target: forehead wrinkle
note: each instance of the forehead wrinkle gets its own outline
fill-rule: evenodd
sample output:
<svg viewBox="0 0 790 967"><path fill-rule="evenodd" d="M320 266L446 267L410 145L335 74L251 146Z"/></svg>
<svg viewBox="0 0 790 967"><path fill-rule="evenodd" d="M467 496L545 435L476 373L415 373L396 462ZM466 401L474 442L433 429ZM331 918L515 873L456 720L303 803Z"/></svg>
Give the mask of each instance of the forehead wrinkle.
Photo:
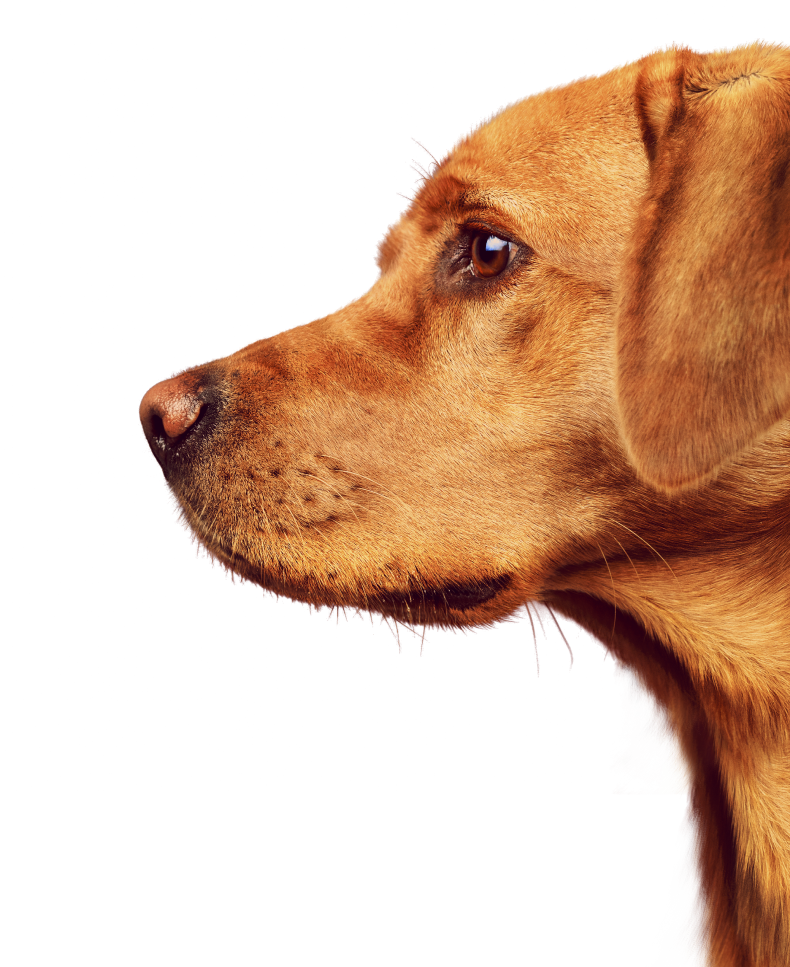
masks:
<svg viewBox="0 0 790 967"><path fill-rule="evenodd" d="M434 176L423 183L408 213L409 217L415 220L425 232L432 233L439 229L448 219L454 217L461 200L470 187L465 180L457 176L440 170Z"/></svg>
<svg viewBox="0 0 790 967"><path fill-rule="evenodd" d="M503 216L509 220L516 220L516 214L524 203L524 197L513 193L484 190L470 178L442 173L425 182L406 215L408 221L416 222L426 234L433 234L448 222L455 222L471 214L486 212Z"/></svg>

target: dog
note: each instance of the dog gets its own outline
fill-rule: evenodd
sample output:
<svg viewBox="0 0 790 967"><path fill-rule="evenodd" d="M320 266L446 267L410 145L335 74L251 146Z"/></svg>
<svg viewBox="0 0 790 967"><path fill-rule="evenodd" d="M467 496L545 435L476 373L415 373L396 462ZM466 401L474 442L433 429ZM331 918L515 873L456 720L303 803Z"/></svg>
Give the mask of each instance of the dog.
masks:
<svg viewBox="0 0 790 967"><path fill-rule="evenodd" d="M790 964L790 188L790 48L758 44L705 55L677 48L518 102L463 140L421 185L407 212L379 246L380 277L368 294L338 312L162 382L146 392L139 411L147 439L194 533L215 558L241 577L302 602L372 610L400 621L456 627L495 623L527 602L541 602L589 630L638 676L666 710L691 769L710 962L715 967L773 967Z"/></svg>

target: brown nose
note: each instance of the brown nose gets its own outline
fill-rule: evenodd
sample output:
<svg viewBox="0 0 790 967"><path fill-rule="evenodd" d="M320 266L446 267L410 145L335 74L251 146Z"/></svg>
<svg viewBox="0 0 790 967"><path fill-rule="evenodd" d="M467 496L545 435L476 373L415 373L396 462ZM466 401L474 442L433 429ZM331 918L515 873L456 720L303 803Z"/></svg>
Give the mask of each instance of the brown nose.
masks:
<svg viewBox="0 0 790 967"><path fill-rule="evenodd" d="M211 394L200 388L193 372L159 382L147 391L140 404L140 419L151 450L167 475L176 456L183 457L198 426L203 425L213 408L209 398Z"/></svg>

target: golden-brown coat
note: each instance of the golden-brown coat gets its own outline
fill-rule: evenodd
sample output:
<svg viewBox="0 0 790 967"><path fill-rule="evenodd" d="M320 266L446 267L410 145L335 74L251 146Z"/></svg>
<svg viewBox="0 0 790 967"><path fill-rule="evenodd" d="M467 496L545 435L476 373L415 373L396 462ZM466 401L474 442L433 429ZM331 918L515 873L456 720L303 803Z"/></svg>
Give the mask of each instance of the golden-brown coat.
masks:
<svg viewBox="0 0 790 967"><path fill-rule="evenodd" d="M790 422L790 50L755 44L727 53L660 52L629 66L527 99L509 108L467 138L437 168L380 248L381 277L367 295L338 312L156 385L140 406L146 434L191 527L213 555L237 573L274 591L317 604L368 608L407 621L463 626L498 620L528 601L541 601L589 629L634 670L667 710L692 769L712 964L719 967L779 967L790 959ZM481 238L507 247L507 265L487 278L474 257Z"/></svg>

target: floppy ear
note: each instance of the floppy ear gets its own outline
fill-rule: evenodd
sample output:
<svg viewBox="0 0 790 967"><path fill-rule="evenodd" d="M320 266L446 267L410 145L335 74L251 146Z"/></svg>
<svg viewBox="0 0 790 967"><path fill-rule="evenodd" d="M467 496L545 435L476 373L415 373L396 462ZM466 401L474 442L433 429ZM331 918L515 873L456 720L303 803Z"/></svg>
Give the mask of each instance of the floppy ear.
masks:
<svg viewBox="0 0 790 967"><path fill-rule="evenodd" d="M684 49L646 57L636 86L635 103L649 164L649 181L623 265L617 321L617 394L623 435L632 461L643 479L667 492L703 482L790 412L790 49L755 45L726 53L699 55Z"/></svg>

